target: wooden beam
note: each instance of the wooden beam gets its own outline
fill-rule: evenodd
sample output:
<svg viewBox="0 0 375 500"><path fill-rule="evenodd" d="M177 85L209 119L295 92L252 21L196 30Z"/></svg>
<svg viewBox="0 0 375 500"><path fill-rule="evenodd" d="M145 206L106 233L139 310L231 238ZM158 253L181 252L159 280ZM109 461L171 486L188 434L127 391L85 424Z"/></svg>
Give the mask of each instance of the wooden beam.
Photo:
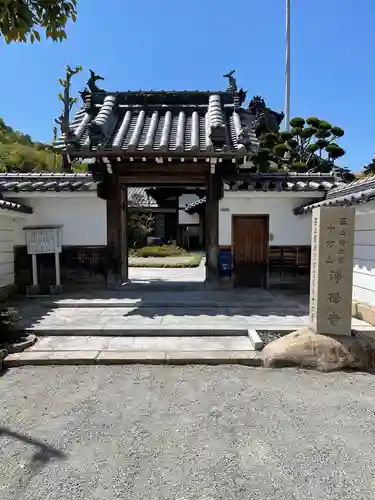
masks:
<svg viewBox="0 0 375 500"><path fill-rule="evenodd" d="M180 186L183 187L188 185L195 186L203 186L206 184L205 177L199 176L171 176L157 175L155 176L150 174L150 175L139 176L135 175L128 175L120 177L120 182L125 183L130 186L138 186L147 187L171 185L172 187L176 187Z"/></svg>

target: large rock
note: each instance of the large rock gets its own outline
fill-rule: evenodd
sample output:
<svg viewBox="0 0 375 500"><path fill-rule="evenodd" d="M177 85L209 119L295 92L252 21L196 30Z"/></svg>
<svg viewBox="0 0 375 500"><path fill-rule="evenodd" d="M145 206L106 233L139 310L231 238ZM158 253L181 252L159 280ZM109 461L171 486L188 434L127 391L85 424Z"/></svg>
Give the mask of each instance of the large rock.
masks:
<svg viewBox="0 0 375 500"><path fill-rule="evenodd" d="M353 337L345 336L338 336L332 337L314 333L310 328L306 327L282 337L265 346L262 352L263 363L265 367L275 367L296 366L308 368L314 368L321 371L333 371L347 368L365 370L373 369L375 366L375 345L368 339L358 336Z"/></svg>

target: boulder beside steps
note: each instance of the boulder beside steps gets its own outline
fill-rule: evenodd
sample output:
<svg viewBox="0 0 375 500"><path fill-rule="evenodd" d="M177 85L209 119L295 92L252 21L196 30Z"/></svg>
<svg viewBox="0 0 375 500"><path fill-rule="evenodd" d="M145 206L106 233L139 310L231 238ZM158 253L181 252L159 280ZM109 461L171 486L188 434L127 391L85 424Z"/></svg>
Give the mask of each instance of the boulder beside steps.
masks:
<svg viewBox="0 0 375 500"><path fill-rule="evenodd" d="M264 367L273 368L296 366L303 368L309 368L327 372L345 369L353 369L367 371L375 369L375 341L365 335L341 336L332 336L317 334L308 327L303 327L272 342L265 346L262 352L262 361Z"/></svg>

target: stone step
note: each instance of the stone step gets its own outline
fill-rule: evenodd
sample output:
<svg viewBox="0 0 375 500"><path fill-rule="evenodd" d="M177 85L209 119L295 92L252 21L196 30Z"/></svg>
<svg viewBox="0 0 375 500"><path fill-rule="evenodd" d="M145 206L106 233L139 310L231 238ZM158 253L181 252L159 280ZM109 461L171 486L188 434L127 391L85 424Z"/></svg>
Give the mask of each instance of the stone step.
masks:
<svg viewBox="0 0 375 500"><path fill-rule="evenodd" d="M197 299L196 301L188 301L172 299L156 300L141 300L130 299L86 300L75 300L43 301L38 304L37 308L47 308L51 307L58 308L113 308L136 307L139 309L144 308L184 308L184 310L204 308L208 307L213 308L244 308L255 313L258 311L265 311L270 312L275 311L284 312L286 311L290 313L301 310L308 311L308 307L291 302L280 305L276 303L270 304L266 304L261 300L251 299L251 303L235 301L229 301L224 299L212 300Z"/></svg>
<svg viewBox="0 0 375 500"><path fill-rule="evenodd" d="M260 353L256 351L204 351L200 352L180 351L176 352L170 351L142 351L138 352L134 351L117 351L113 352L109 351L79 351L69 352L65 351L47 352L38 351L40 352L27 352L9 355L4 361L4 368L10 368L24 366L49 365L103 365L120 364L124 365L129 364L183 364L243 364L249 366L261 366L262 363Z"/></svg>
<svg viewBox="0 0 375 500"><path fill-rule="evenodd" d="M171 337L119 337L97 336L48 336L39 338L37 342L30 347L29 351L61 351L108 350L113 351L118 350L123 351L130 350L135 351L150 350L163 351L202 351L209 350L213 351L222 350L253 350L251 338L247 331L245 334L235 337L226 336L218 337L213 336L201 337L181 337L177 336Z"/></svg>
<svg viewBox="0 0 375 500"><path fill-rule="evenodd" d="M125 327L117 328L113 327L100 328L96 329L92 327L75 328L74 324L69 328L57 328L45 326L38 326L22 329L15 330L16 334L24 332L33 333L38 336L89 336L96 337L100 336L113 337L206 337L211 336L220 337L227 336L236 337L245 335L248 330L247 325L232 328L216 326L209 327L199 326L192 328L186 325L182 326L166 327ZM296 325L296 327L291 330L299 328Z"/></svg>
<svg viewBox="0 0 375 500"><path fill-rule="evenodd" d="M162 337L125 338L107 337L43 337L32 347L24 352L7 356L4 361L5 368L29 365L69 365L92 364L127 364L131 363L152 364L189 364L193 363L214 364L240 363L255 366L260 366L260 355L255 350L250 335L246 335L239 337L198 337L172 337L168 338Z"/></svg>

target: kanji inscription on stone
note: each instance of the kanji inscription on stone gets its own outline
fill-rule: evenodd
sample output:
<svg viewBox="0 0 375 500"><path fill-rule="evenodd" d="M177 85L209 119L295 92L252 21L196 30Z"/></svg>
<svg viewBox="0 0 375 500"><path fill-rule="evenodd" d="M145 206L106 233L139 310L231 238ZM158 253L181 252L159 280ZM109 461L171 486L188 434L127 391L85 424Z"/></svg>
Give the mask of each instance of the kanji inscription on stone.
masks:
<svg viewBox="0 0 375 500"><path fill-rule="evenodd" d="M351 335L353 261L354 235L354 226L355 212L353 207L341 207L323 206L313 209L312 220L312 237L309 320L311 328L317 333L335 335Z"/></svg>

